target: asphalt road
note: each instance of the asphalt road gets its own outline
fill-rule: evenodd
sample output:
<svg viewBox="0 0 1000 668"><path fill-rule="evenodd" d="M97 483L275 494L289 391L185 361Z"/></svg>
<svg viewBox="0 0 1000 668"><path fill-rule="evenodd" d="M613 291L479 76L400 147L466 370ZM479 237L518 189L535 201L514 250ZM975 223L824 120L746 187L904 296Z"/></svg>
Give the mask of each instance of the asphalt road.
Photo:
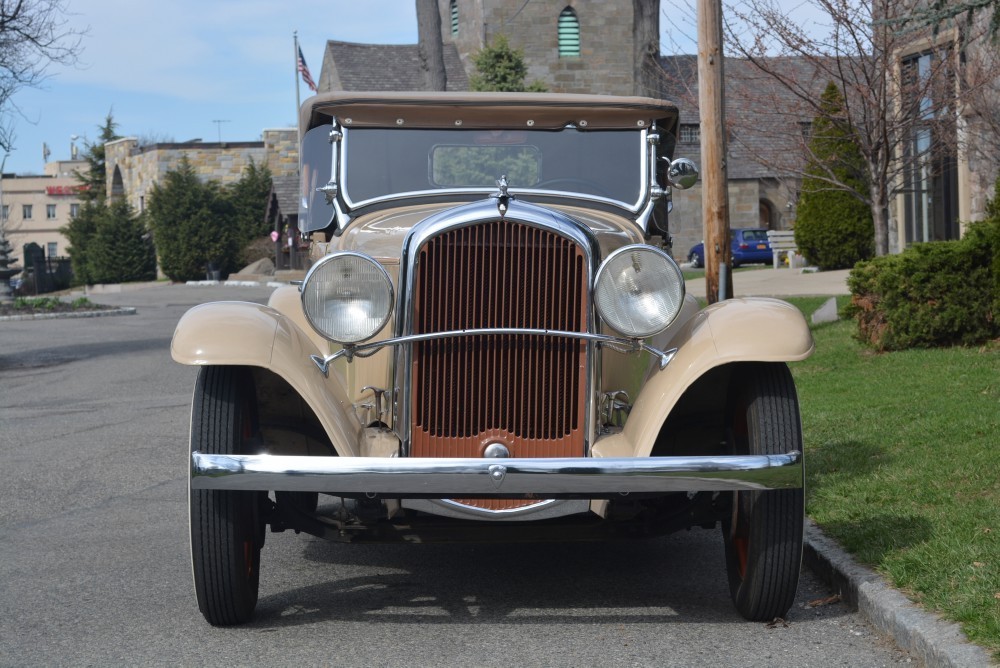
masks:
<svg viewBox="0 0 1000 668"><path fill-rule="evenodd" d="M186 467L189 402L196 371L171 362L168 347L174 324L190 304L217 299L267 300L267 288L160 286L94 300L138 307L136 316L0 323L0 665L114 665L537 666L878 666L909 662L908 657L874 634L865 621L839 603L808 607L831 594L807 571L786 624L747 623L734 612L728 597L719 533L699 530L650 541L606 544L563 543L503 545L342 545L290 533L269 535L264 550L261 595L256 622L237 629L214 629L201 619L192 590L187 537Z"/></svg>

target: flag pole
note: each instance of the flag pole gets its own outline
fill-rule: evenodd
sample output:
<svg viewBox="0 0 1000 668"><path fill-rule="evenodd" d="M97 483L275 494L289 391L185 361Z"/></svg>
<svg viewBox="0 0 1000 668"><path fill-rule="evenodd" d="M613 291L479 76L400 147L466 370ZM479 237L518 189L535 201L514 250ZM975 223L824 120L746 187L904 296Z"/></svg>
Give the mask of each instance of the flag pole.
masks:
<svg viewBox="0 0 1000 668"><path fill-rule="evenodd" d="M294 49L293 57L294 67L294 74L296 86L296 97L295 122L297 131L299 146L301 146L301 131L299 127L299 116L301 105L300 99L299 68L299 47L297 37L297 31L293 31Z"/></svg>

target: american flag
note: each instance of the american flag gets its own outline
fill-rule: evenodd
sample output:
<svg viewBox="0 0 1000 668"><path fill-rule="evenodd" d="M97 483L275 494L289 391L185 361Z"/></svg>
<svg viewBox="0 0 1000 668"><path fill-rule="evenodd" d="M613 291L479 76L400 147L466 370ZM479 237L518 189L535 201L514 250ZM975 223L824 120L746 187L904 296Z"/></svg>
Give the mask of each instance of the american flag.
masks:
<svg viewBox="0 0 1000 668"><path fill-rule="evenodd" d="M313 92L317 92L317 87L311 76L310 72L306 63L300 47L298 49L298 58L297 67L302 76L303 80Z"/></svg>

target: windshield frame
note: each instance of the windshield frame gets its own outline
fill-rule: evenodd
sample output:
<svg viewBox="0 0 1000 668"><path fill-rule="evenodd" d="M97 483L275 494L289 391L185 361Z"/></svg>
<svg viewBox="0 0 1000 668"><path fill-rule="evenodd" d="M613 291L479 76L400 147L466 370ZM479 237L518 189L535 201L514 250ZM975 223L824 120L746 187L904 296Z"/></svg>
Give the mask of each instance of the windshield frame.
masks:
<svg viewBox="0 0 1000 668"><path fill-rule="evenodd" d="M494 193L497 186L447 187L389 193L355 201L350 197L349 172L347 165L353 128L341 126L344 137L333 145L339 153L337 160L337 182L340 187L340 196L352 216L368 207L407 200L432 198L438 201L444 196L454 196L464 200L470 200ZM649 183L646 177L649 171L649 152L646 148L649 128L644 127L636 130L614 130L635 134L635 149L639 163L636 176L639 180L636 199L630 202L594 194L571 191L534 188L512 187L511 194L537 195L541 198L591 202L624 210L634 215L642 210L649 196ZM599 132L604 130L589 131L572 124L568 124L556 132L574 132L578 133ZM451 132L452 128L422 128L418 131ZM362 131L370 128L357 128ZM525 130L517 127L518 132ZM526 132L544 132L530 130Z"/></svg>

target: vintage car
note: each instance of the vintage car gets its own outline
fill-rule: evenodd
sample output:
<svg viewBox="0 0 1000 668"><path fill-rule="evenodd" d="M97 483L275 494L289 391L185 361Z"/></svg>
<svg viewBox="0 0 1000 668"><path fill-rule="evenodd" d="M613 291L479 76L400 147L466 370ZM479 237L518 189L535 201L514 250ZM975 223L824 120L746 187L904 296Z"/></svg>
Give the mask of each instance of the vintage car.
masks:
<svg viewBox="0 0 1000 668"><path fill-rule="evenodd" d="M749 620L768 620L785 614L794 599L800 569L803 523L803 449L796 391L786 363L807 358L814 345L800 311L777 299L730 299L700 309L671 254L667 223L672 189L692 186L699 175L690 160L671 161L679 115L673 104L653 99L553 94L339 93L311 97L301 109L301 232L310 242L312 265L301 284L277 288L266 305L225 301L197 306L182 317L172 340L172 356L178 363L201 366L194 390L190 444L190 530L195 589L200 610L214 626L246 622L255 612L264 533L289 529L341 541L625 539L721 526L731 593L737 610Z"/></svg>

